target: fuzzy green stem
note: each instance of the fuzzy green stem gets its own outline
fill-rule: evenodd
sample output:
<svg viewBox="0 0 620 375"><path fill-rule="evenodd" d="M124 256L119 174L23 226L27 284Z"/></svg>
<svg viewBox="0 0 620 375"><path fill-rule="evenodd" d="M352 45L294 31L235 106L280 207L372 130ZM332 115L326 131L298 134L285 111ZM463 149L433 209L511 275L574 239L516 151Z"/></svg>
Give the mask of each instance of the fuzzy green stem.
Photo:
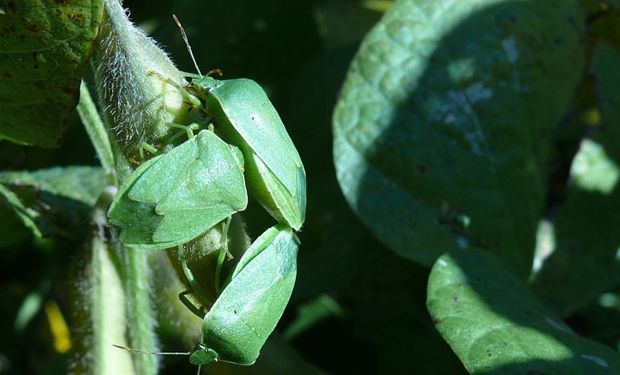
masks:
<svg viewBox="0 0 620 375"><path fill-rule="evenodd" d="M148 269L147 261L146 257L147 253L142 249L130 248L124 248L125 288L127 299L126 305L128 310L127 315L129 336L131 344L131 347L145 351L152 352L158 351L158 347L157 338L155 332L155 323L154 312L152 308L149 293L150 289L149 282L150 275ZM157 374L159 366L159 357L152 355L135 355L133 357L136 370L139 374L149 375L150 374Z"/></svg>
<svg viewBox="0 0 620 375"><path fill-rule="evenodd" d="M98 112L95 104L93 101L86 83L82 81L80 88L80 99L77 108L80 118L93 145L102 166L115 185L117 183L114 171L114 158L108 134Z"/></svg>
<svg viewBox="0 0 620 375"><path fill-rule="evenodd" d="M88 353L82 362L92 374L135 374L134 368L130 354L124 351L116 349L112 345L126 345L125 329L126 321L126 311L123 307L125 296L118 267L117 253L108 244L104 234L107 223L106 213L115 189L106 189L99 199L93 212L93 221L97 229L91 241L91 257L87 283L89 286L87 296L88 305L90 312L90 323L88 329L92 334L92 341L88 344Z"/></svg>

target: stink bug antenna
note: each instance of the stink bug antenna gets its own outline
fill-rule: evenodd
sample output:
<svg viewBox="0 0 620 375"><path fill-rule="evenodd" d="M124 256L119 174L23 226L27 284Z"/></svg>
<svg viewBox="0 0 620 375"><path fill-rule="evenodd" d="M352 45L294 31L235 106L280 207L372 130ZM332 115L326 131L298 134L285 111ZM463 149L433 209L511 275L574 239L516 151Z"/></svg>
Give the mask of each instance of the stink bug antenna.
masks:
<svg viewBox="0 0 620 375"><path fill-rule="evenodd" d="M188 352L154 352L135 349L120 345L114 344L113 345L114 347L125 350L130 352L137 353L155 355L169 355L184 356L188 356L192 353Z"/></svg>
<svg viewBox="0 0 620 375"><path fill-rule="evenodd" d="M202 76L202 74L199 68L195 58L190 44L189 43L187 35L183 27L177 17L173 14L172 16L176 24L180 30L181 34L186 46L194 65L199 75Z"/></svg>

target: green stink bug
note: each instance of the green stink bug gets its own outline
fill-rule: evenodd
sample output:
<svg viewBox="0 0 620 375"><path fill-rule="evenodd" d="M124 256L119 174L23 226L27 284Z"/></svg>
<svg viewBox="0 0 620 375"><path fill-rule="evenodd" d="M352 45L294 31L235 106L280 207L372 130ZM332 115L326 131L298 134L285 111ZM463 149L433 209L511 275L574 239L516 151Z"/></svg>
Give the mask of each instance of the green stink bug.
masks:
<svg viewBox="0 0 620 375"><path fill-rule="evenodd" d="M254 363L258 357L262 347L280 319L291 295L296 277L296 261L298 246L298 240L290 227L281 224L265 231L243 255L233 270L226 286L203 320L203 341L190 355L190 363L197 365L206 364L215 361L222 361L248 365Z"/></svg>
<svg viewBox="0 0 620 375"><path fill-rule="evenodd" d="M201 107L213 121L228 142L238 147L242 151L245 161L245 173L249 190L262 205L276 220L286 223L296 230L300 229L305 219L306 201L306 175L301 159L278 114L262 88L254 81L247 79L237 79L220 81L208 76L192 79L191 87L197 96L202 97Z"/></svg>
<svg viewBox="0 0 620 375"><path fill-rule="evenodd" d="M236 212L244 210L247 205L247 195L243 175L243 157L237 148L224 142L211 131L203 130L197 135L163 155L151 159L140 166L121 187L108 212L110 222L121 229L120 239L125 245L153 249L167 248L188 242Z"/></svg>
<svg viewBox="0 0 620 375"><path fill-rule="evenodd" d="M190 363L199 366L218 361L246 365L254 364L259 355L261 349L279 321L290 298L295 283L297 267L296 263L298 247L298 239L290 227L280 224L265 231L245 252L229 276L227 284L203 319L202 329L203 333L202 341L190 352L149 352L116 345L116 347L138 353L166 355L188 355Z"/></svg>
<svg viewBox="0 0 620 375"><path fill-rule="evenodd" d="M201 74L184 30L176 16L173 17L180 30L198 74L192 80L186 89L173 80L155 72L151 73L185 94L190 103L204 112L215 125L226 141L238 147L243 154L245 161L245 172L249 190L270 215L280 222L285 223L296 230L300 229L305 219L306 203L306 176L302 161L280 117L268 98L264 90L254 81L247 79L219 80Z"/></svg>
<svg viewBox="0 0 620 375"><path fill-rule="evenodd" d="M306 203L306 175L301 159L280 117L262 88L254 81L247 79L219 80L201 74L185 32L178 19L173 15L174 20L179 28L185 44L198 73L192 80L188 88L188 98L192 104L206 113L229 143L233 144L241 150L245 159L245 172L249 190L261 204L276 220L287 224L296 230L300 229L305 219ZM177 88L182 88L171 79L163 79Z"/></svg>

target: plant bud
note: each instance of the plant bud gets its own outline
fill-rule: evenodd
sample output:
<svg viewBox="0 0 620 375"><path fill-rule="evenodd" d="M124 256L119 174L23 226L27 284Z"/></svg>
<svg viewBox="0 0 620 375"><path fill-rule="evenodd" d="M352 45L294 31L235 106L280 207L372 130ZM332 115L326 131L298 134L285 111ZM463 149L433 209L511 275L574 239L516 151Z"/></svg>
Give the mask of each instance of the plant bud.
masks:
<svg viewBox="0 0 620 375"><path fill-rule="evenodd" d="M135 161L141 147L146 144L158 148L166 146L165 137L179 130L168 127L169 123L188 124L192 121L188 117L189 105L184 100L184 94L175 87L184 83L182 75L162 49L158 47L157 43L132 24L125 11L117 1L107 1L105 7L106 12L100 33L95 64L99 98L106 121L126 158Z"/></svg>

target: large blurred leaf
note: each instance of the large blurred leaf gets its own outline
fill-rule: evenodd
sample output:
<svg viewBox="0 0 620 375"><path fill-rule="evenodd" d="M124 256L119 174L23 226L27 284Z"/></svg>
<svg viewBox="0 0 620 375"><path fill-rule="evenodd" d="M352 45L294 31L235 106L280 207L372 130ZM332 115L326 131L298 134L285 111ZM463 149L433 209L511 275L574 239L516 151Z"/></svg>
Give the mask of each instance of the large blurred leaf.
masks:
<svg viewBox="0 0 620 375"><path fill-rule="evenodd" d="M620 342L620 295L617 293L605 293L598 297L597 301L591 304L586 308L581 310L576 314L571 317L571 325L577 333L617 349Z"/></svg>
<svg viewBox="0 0 620 375"><path fill-rule="evenodd" d="M617 183L620 178L620 72L620 54L608 45L603 45L596 50L592 70L596 78L599 109L602 115L602 120L592 132L589 138L583 140L579 151L572 163L568 194L566 200L557 213L554 225L555 229L556 247L554 252L545 262L536 276L533 288L560 313L565 315L581 307L604 291L611 288L620 282L620 264L617 253L620 246L620 188Z"/></svg>
<svg viewBox="0 0 620 375"><path fill-rule="evenodd" d="M80 81L85 63L90 54L102 14L102 0L55 1L51 0L9 0L0 3L0 56L0 139L6 138L16 142L47 147L57 146L65 129L65 119L78 101Z"/></svg>
<svg viewBox="0 0 620 375"><path fill-rule="evenodd" d="M606 44L602 44L597 50L595 55L593 69L596 76L597 82L599 102L603 117L603 125L608 131L608 135L599 137L606 140L620 136L620 72L618 68L620 64L620 51ZM616 161L620 159L620 143L610 141L608 147L612 157Z"/></svg>
<svg viewBox="0 0 620 375"><path fill-rule="evenodd" d="M588 28L588 43L593 47L602 42L608 43L616 49L620 49L620 1L616 0L581 0L590 3L585 5L588 12L589 23Z"/></svg>
<svg viewBox="0 0 620 375"><path fill-rule="evenodd" d="M0 173L0 203L8 203L27 226L38 236L63 235L70 237L75 237L76 230L81 231L88 229L88 215L98 196L106 185L106 177L101 168L93 167L67 167L29 172L10 172Z"/></svg>
<svg viewBox="0 0 620 375"><path fill-rule="evenodd" d="M13 214L11 208L4 205L5 204L0 204L0 233L3 233L0 237L0 249L3 248L17 245L29 238L29 231L25 228L23 224L16 215Z"/></svg>
<svg viewBox="0 0 620 375"><path fill-rule="evenodd" d="M339 181L347 199L358 215L385 244L402 256L429 266L445 250L472 244L496 250L522 275L529 273L537 223L542 210L550 134L566 107L581 72L582 60L580 15L576 1L521 1L479 0L458 1L402 0L395 4L365 40L352 65L334 115L334 152Z"/></svg>
<svg viewBox="0 0 620 375"><path fill-rule="evenodd" d="M595 342L578 337L539 302L523 284L504 269L490 253L485 254L473 249L465 251L457 251L446 254L438 259L429 277L427 305L436 327L471 373L518 374L607 374L620 373L620 357L611 349Z"/></svg>

